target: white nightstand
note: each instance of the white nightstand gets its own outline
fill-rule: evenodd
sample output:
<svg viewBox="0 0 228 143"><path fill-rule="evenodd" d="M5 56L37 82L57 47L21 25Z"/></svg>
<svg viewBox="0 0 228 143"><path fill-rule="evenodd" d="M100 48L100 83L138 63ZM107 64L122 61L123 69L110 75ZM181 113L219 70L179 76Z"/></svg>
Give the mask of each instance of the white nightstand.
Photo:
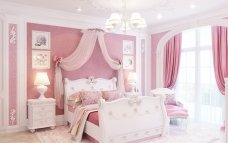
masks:
<svg viewBox="0 0 228 143"><path fill-rule="evenodd" d="M36 132L35 131L35 129L47 127L51 127L52 130L56 126L55 117L55 99L51 98L46 98L44 99L29 99L28 102L28 130L29 128L32 133Z"/></svg>

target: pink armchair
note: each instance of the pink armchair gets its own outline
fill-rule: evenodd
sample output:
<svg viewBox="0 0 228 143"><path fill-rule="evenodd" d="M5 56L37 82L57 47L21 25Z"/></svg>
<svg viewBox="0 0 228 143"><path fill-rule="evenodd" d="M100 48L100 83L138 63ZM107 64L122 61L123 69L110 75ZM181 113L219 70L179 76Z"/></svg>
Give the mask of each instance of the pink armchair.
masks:
<svg viewBox="0 0 228 143"><path fill-rule="evenodd" d="M183 119L188 119L189 113L188 115L188 110L185 108L184 108L182 103L177 101L176 102L174 91L167 88L158 88L153 90L152 89L151 94L160 95L166 95L165 103L164 103L166 108L167 114L167 115L171 120L174 119L180 118Z"/></svg>

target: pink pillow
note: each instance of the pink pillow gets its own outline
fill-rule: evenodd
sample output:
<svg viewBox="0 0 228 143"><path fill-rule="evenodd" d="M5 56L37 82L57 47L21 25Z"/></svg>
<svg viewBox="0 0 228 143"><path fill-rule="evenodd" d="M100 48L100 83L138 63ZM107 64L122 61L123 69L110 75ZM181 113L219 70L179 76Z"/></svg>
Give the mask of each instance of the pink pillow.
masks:
<svg viewBox="0 0 228 143"><path fill-rule="evenodd" d="M117 99L122 98L122 96L121 92L120 92L116 90L111 90L113 91L103 91L103 97L105 100L106 101L112 101Z"/></svg>
<svg viewBox="0 0 228 143"><path fill-rule="evenodd" d="M82 91L80 95L81 101L82 99L82 104L83 106L93 104L97 104L99 99L102 98L102 92L100 91Z"/></svg>

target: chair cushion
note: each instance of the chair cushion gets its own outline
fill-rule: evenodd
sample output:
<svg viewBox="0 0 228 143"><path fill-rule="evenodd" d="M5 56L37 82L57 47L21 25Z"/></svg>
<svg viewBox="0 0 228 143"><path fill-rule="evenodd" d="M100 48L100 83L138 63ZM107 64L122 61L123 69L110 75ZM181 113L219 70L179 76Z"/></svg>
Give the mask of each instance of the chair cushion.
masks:
<svg viewBox="0 0 228 143"><path fill-rule="evenodd" d="M178 111L167 112L167 115L172 118L187 118L188 117L188 113L184 111L180 111L182 110Z"/></svg>
<svg viewBox="0 0 228 143"><path fill-rule="evenodd" d="M179 106L171 105L165 105L167 111L181 111L179 110L187 112L189 111L185 108Z"/></svg>
<svg viewBox="0 0 228 143"><path fill-rule="evenodd" d="M179 106L169 105L165 105L167 113L168 116L172 118L187 118L188 116L188 110L184 108Z"/></svg>

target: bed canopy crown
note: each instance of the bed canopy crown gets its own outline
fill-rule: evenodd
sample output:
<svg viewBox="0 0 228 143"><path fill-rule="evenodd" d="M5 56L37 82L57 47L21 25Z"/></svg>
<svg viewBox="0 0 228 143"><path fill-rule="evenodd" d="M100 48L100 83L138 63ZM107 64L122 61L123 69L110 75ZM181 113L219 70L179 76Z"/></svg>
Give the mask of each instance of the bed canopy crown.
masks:
<svg viewBox="0 0 228 143"><path fill-rule="evenodd" d="M85 30L81 30L83 34L78 46L72 54L65 58L54 56L55 68L54 93L57 103L58 106L61 110L63 107L63 97L64 91L62 79L62 74L61 69L68 71L73 71L78 69L82 67L90 58L93 52L95 45L97 39L102 53L102 54L105 60L108 64L113 70L118 70L118 74L117 89L120 91L124 92L125 90L124 86L123 71L121 62L113 60L109 55L104 39L104 31L100 29L89 29Z"/></svg>

